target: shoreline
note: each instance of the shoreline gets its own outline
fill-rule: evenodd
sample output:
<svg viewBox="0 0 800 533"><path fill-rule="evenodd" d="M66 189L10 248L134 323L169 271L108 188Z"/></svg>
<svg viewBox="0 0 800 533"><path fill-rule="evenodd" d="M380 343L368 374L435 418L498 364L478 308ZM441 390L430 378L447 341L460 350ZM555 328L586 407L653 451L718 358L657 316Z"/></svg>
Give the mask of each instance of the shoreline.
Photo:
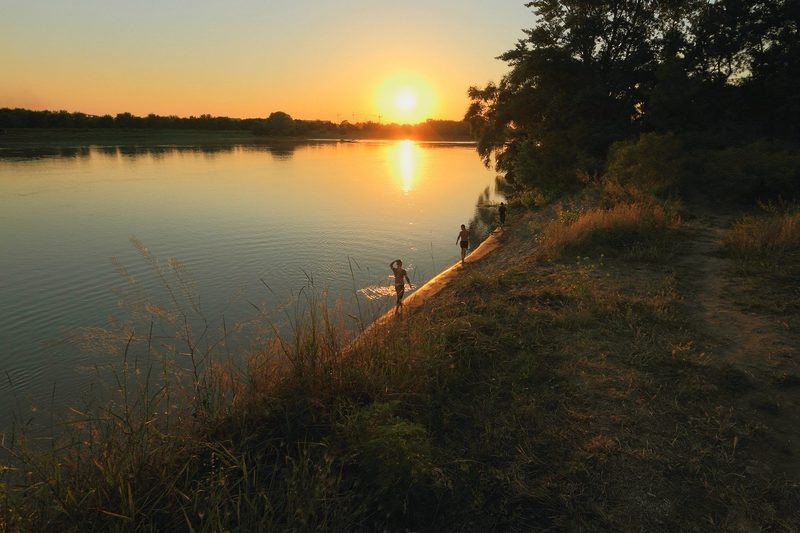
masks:
<svg viewBox="0 0 800 533"><path fill-rule="evenodd" d="M460 260L445 269L416 289L403 300L402 311L398 312L394 307L379 316L358 334L353 339L342 351L346 354L357 347L371 336L379 333L381 328L390 324L395 320L403 318L408 312L413 312L439 293L455 278L462 269L469 268L471 264L479 261L502 246L501 239L505 230L497 227L471 252L466 256L465 265L461 264Z"/></svg>
<svg viewBox="0 0 800 533"><path fill-rule="evenodd" d="M99 145L104 146L117 146L129 144L161 144L165 145L210 144L235 144L246 143L263 144L278 143L355 142L412 140L416 142L431 143L448 143L470 145L476 143L472 139L459 136L449 137L403 134L399 133L393 136L343 135L334 132L318 131L296 136L290 135L267 135L257 134L248 129L214 130L197 129L99 128L0 128L0 149L57 145L71 147Z"/></svg>

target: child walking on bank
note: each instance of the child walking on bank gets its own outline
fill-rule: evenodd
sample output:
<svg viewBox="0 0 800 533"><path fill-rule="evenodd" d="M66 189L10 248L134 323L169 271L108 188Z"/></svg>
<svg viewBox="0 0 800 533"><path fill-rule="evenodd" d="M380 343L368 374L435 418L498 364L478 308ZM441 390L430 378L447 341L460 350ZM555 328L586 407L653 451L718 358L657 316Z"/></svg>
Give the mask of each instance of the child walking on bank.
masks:
<svg viewBox="0 0 800 533"><path fill-rule="evenodd" d="M402 268L402 262L399 258L390 263L390 267L394 274L395 280L395 288L397 299L396 301L395 312L399 311L403 304L401 300L404 294L406 281L408 282L409 288L413 288L406 270Z"/></svg>
<svg viewBox="0 0 800 533"><path fill-rule="evenodd" d="M465 262L465 259L469 245L470 233L463 223L460 227L461 228L457 238L456 243L460 245L461 251L461 262L462 266Z"/></svg>

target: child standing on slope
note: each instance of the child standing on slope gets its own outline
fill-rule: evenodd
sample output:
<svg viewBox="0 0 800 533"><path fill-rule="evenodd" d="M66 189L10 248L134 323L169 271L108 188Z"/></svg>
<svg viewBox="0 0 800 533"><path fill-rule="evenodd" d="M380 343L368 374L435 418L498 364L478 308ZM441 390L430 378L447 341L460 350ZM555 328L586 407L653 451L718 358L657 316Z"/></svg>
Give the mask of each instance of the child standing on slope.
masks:
<svg viewBox="0 0 800 533"><path fill-rule="evenodd" d="M395 288L397 299L396 301L395 312L399 310L403 304L401 300L404 294L405 286L405 282L408 281L409 288L413 288L406 270L402 268L402 262L399 258L390 263L390 267L394 274L395 280Z"/></svg>
<svg viewBox="0 0 800 533"><path fill-rule="evenodd" d="M469 246L469 242L470 234L468 229L462 223L461 229L458 235L456 243L460 245L461 251L461 264L463 265L465 262L466 253Z"/></svg>

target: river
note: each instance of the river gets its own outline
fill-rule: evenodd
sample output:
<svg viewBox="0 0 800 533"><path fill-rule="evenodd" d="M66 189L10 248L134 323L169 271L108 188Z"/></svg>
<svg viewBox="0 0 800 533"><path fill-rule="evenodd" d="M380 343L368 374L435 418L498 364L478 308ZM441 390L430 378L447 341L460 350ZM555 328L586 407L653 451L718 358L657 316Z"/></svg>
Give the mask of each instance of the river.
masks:
<svg viewBox="0 0 800 533"><path fill-rule="evenodd" d="M109 371L125 357L125 336L170 336L166 323L191 328L198 339L219 344L219 331L225 331L225 352L247 351L255 338L248 325L269 323L269 331L285 331L297 316L298 302L308 302L310 292L341 310L345 328L356 332L393 304L389 262L401 257L416 287L459 259L456 237L461 223L473 223L476 234L488 228L472 218L478 213L491 225L492 207L476 208L476 202L492 204L498 201L493 172L483 167L471 144L402 141L316 142L281 145L175 146L96 146L51 150L31 149L0 152L0 398L2 427L64 412L66 407L90 403L100 381L109 380Z"/></svg>

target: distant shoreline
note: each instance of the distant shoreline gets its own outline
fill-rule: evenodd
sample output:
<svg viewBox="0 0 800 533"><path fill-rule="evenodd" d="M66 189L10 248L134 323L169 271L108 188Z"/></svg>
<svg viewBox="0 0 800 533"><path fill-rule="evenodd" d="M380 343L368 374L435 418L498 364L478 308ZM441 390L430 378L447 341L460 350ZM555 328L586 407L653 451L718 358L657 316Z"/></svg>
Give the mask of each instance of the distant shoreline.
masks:
<svg viewBox="0 0 800 533"><path fill-rule="evenodd" d="M77 146L133 144L156 145L170 144L175 145L200 144L238 144L243 143L256 144L321 142L383 141L410 140L420 142L448 142L462 144L473 144L472 140L461 137L447 138L430 138L398 135L393 138L362 136L349 136L345 138L325 135L295 136L268 136L258 135L248 130L222 130L107 128L5 128L0 131L0 149L9 148L23 148L27 146Z"/></svg>

